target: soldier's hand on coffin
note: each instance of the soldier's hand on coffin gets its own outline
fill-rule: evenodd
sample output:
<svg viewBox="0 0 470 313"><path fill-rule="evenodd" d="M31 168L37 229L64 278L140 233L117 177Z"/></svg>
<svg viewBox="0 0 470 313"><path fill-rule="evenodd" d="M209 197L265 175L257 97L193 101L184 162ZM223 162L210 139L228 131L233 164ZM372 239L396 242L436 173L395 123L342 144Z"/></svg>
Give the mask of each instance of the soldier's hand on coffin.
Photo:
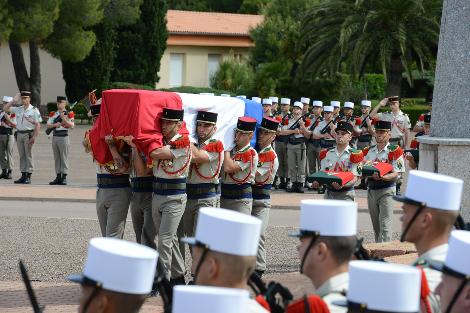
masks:
<svg viewBox="0 0 470 313"><path fill-rule="evenodd" d="M414 160L414 159L411 153L410 152L406 152L405 154L405 158L409 161Z"/></svg>
<svg viewBox="0 0 470 313"><path fill-rule="evenodd" d="M373 180L377 181L381 180L381 178L379 174L380 173L374 172L372 176L371 176Z"/></svg>
<svg viewBox="0 0 470 313"><path fill-rule="evenodd" d="M105 139L106 144L110 145L114 145L115 144L113 136L111 134L107 134L109 135L106 135L104 139Z"/></svg>
<svg viewBox="0 0 470 313"><path fill-rule="evenodd" d="M312 184L312 188L317 189L320 187L320 183L319 185L318 181L313 181Z"/></svg>
<svg viewBox="0 0 470 313"><path fill-rule="evenodd" d="M121 139L125 142L130 146L133 148L136 148L136 146L134 142L133 141L134 137L131 135L127 136L125 136Z"/></svg>
<svg viewBox="0 0 470 313"><path fill-rule="evenodd" d="M334 182L330 185L336 190L339 190L343 187L336 182Z"/></svg>

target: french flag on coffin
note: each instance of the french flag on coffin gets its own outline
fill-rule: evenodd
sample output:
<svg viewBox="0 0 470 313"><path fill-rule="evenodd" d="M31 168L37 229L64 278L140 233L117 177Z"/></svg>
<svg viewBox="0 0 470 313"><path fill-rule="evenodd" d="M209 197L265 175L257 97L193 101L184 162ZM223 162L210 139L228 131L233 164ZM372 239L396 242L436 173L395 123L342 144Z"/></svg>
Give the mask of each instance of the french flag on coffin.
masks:
<svg viewBox="0 0 470 313"><path fill-rule="evenodd" d="M218 113L217 130L214 137L222 141L226 150L231 150L234 146L234 132L239 116L249 116L255 118L260 125L262 118L262 107L260 103L246 99L230 97L142 90L121 89L105 90L102 95L101 113L90 132L89 136L94 159L100 164L107 164L112 162L112 157L104 140L105 135L111 134L116 138L132 135L138 148L146 154L150 162L149 154L153 150L162 146L163 142L161 131L161 117L163 108L184 108L184 125L180 133L189 134L191 140L195 141L196 114L199 109ZM251 145L255 146L256 140L254 135Z"/></svg>

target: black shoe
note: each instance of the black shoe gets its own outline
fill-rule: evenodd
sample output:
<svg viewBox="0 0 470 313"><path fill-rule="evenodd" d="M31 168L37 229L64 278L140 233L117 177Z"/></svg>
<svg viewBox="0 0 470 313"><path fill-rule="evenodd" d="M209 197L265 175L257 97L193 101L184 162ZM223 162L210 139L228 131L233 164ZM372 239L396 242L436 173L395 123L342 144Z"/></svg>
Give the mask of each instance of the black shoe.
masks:
<svg viewBox="0 0 470 313"><path fill-rule="evenodd" d="M26 178L23 183L24 184L31 184L31 177L32 173L26 173Z"/></svg>
<svg viewBox="0 0 470 313"><path fill-rule="evenodd" d="M173 287L177 285L186 285L186 282L184 276L182 276L175 278L171 278L170 281L170 285Z"/></svg>
<svg viewBox="0 0 470 313"><path fill-rule="evenodd" d="M4 179L5 178L6 179L7 174L7 170L6 169L2 169L2 174L0 175L0 179Z"/></svg>
<svg viewBox="0 0 470 313"><path fill-rule="evenodd" d="M59 183L57 184L60 185L67 185L67 178L66 180L67 174L61 174L61 179Z"/></svg>
<svg viewBox="0 0 470 313"><path fill-rule="evenodd" d="M278 188L281 189L286 189L287 185L286 180L286 178L282 178L281 176L280 181L280 183Z"/></svg>
<svg viewBox="0 0 470 313"><path fill-rule="evenodd" d="M11 180L12 178L12 171L11 170L7 170L7 173L5 177L3 178L6 179Z"/></svg>
<svg viewBox="0 0 470 313"><path fill-rule="evenodd" d="M297 183L297 185L296 192L299 193L304 193L304 190L303 183Z"/></svg>
<svg viewBox="0 0 470 313"><path fill-rule="evenodd" d="M27 172L22 172L22 176L17 180L13 182L16 184L24 184L27 176L26 173Z"/></svg>
<svg viewBox="0 0 470 313"><path fill-rule="evenodd" d="M318 194L325 194L326 190L326 186L324 185L318 188Z"/></svg>
<svg viewBox="0 0 470 313"><path fill-rule="evenodd" d="M149 292L148 297L157 297L159 295L159 291L156 289L152 289L150 293Z"/></svg>
<svg viewBox="0 0 470 313"><path fill-rule="evenodd" d="M279 189L279 177L277 176L275 176L274 180L272 186L273 184L274 189Z"/></svg>
<svg viewBox="0 0 470 313"><path fill-rule="evenodd" d="M255 270L254 273L260 277L261 279L264 274L266 272L263 270Z"/></svg>
<svg viewBox="0 0 470 313"><path fill-rule="evenodd" d="M55 179L53 181L49 182L49 185L58 185L61 181L62 177L61 179L61 174L59 174L61 173L57 174Z"/></svg>

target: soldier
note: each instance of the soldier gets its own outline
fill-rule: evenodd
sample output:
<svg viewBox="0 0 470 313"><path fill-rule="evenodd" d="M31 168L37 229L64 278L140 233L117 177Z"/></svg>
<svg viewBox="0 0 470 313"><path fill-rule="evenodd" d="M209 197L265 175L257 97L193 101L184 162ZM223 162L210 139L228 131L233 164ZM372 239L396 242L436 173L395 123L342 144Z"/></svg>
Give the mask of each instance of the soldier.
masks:
<svg viewBox="0 0 470 313"><path fill-rule="evenodd" d="M112 312L133 313L139 311L151 289L156 268L158 253L152 249L132 242L110 238L92 238L89 243L87 259L82 274L68 276L69 281L81 284L81 294L78 312L96 313L101 312Z"/></svg>
<svg viewBox="0 0 470 313"><path fill-rule="evenodd" d="M199 213L195 237L182 239L194 248L192 250L193 256L192 271L195 276L195 284L199 285L246 289L248 280L255 268L256 258L261 229L261 221L257 218L229 210L216 208L202 208ZM247 312L268 312L259 304L251 298Z"/></svg>
<svg viewBox="0 0 470 313"><path fill-rule="evenodd" d="M68 131L74 127L74 112L72 111L67 113L65 109L67 100L65 96L57 96L57 112L51 112L47 124L47 129L52 130L53 135L52 142L52 147L55 165L56 177L53 181L49 182L49 185L67 185L68 163L68 158L70 143Z"/></svg>
<svg viewBox="0 0 470 313"><path fill-rule="evenodd" d="M419 143L417 140L417 138L424 135L429 135L430 133L431 114L426 114L423 118L423 131L416 134L414 139L411 141L410 146L411 149L416 149L418 152L418 154L413 155L409 152L406 152L405 157L408 161L409 163L409 167L412 169L418 169L419 163Z"/></svg>
<svg viewBox="0 0 470 313"><path fill-rule="evenodd" d="M327 188L327 192L325 195L325 199L347 200L354 201L354 186L361 174L363 155L361 151L353 149L349 144L352 137L353 127L350 122L340 121L335 128L336 142L336 148L331 148L328 150L322 150L320 157L321 161L321 171L351 172L354 174L354 178L346 184L342 186L335 182ZM318 182L314 180L313 185L314 189L319 187Z"/></svg>
<svg viewBox="0 0 470 313"><path fill-rule="evenodd" d="M377 118L381 120L388 121L392 122L392 128L390 142L391 144L398 145L405 149L409 146L409 132L411 125L408 115L404 114L400 109L400 104L398 96L393 96L391 97L382 99L376 107L372 111L370 115L373 118ZM396 194L400 196L400 190L402 182L402 178L403 177L399 176L396 186ZM379 113L378 112L379 109L387 105L388 103L391 108L391 112Z"/></svg>
<svg viewBox="0 0 470 313"><path fill-rule="evenodd" d="M327 303L330 311L335 313L346 312L346 309L335 305L336 301L345 299L344 295L347 291L349 278L348 271L348 264L353 255L356 246L357 218L357 204L350 201L322 200L301 200L300 230L289 235L299 238L298 250L300 259L300 272L309 278L312 282L318 295Z"/></svg>
<svg viewBox="0 0 470 313"><path fill-rule="evenodd" d="M305 180L306 154L306 149L305 138L301 130L305 125L302 114L303 104L296 101L293 108L293 113L291 117L288 121L287 129L282 129L279 134L288 136L287 152L288 166L288 173L290 181L286 191L293 192L304 193L303 187Z"/></svg>
<svg viewBox="0 0 470 313"><path fill-rule="evenodd" d="M256 119L249 117L239 117L235 132L235 147L230 151L225 151L223 166L222 184L221 189L221 206L233 210L247 214L251 214L253 201L251 184L253 183L256 172L256 167L258 163L258 156L255 149L250 146L250 142L253 137L256 126Z"/></svg>
<svg viewBox="0 0 470 313"><path fill-rule="evenodd" d="M408 312L419 312L420 306L421 274L419 270L412 267L403 265L372 261L351 261L349 265L349 283L346 303L344 303L350 313L357 313L361 312L368 313L373 313L385 312L389 313Z"/></svg>
<svg viewBox="0 0 470 313"><path fill-rule="evenodd" d="M273 116L279 114L278 109L278 97L270 96L272 97L268 97L271 99L272 103L271 111Z"/></svg>
<svg viewBox="0 0 470 313"><path fill-rule="evenodd" d="M190 142L188 136L179 134L182 126L184 111L180 109L163 108L162 125L161 127L165 145L152 151L150 155L154 162L153 168L155 179L152 207L153 218L158 236L158 243L157 247L164 270L166 278L169 279L171 284L185 284L184 273L185 275L185 268L184 259L178 243L177 232L182 234L182 225L180 226L181 219L184 213L187 199L186 190L186 179L189 171L191 158L191 151Z"/></svg>
<svg viewBox="0 0 470 313"><path fill-rule="evenodd" d="M130 209L132 221L137 243L145 245L156 250L155 239L156 233L155 226L152 215L152 206L153 184L154 178L152 168L147 167L147 156L142 152L141 152L133 141L133 136L126 136L123 140L132 148L131 159L131 180L132 196L130 204Z"/></svg>
<svg viewBox="0 0 470 313"><path fill-rule="evenodd" d="M184 233L188 236L193 236L195 231L198 212L201 207L216 207L218 202L217 191L217 187L219 183L219 175L223 163L224 153L224 147L221 141L213 137L217 129L216 125L218 113L203 111L198 111L196 119L197 124L196 129L198 143L191 145L192 155L191 164L186 187L188 200L183 218L184 228Z"/></svg>
<svg viewBox="0 0 470 313"><path fill-rule="evenodd" d="M424 119L425 115L431 115L432 105L433 96L431 95L427 97L426 98L426 104L427 104L429 109L428 112L425 113L420 115L413 129L413 132L419 133L424 131L424 126L425 122Z"/></svg>
<svg viewBox="0 0 470 313"><path fill-rule="evenodd" d="M307 151L307 158L309 173L310 174L317 172L319 170L320 166L319 154L321 150L321 146L320 145L321 139L314 139L313 134L315 130L323 119L322 114L323 105L322 101L313 101L313 106L310 126L301 129L306 139ZM307 186L310 190L311 186L312 188L311 183L307 183Z"/></svg>
<svg viewBox="0 0 470 313"><path fill-rule="evenodd" d="M272 100L268 98L262 100L263 113L263 117L272 117L272 109L271 111L272 105Z"/></svg>
<svg viewBox="0 0 470 313"><path fill-rule="evenodd" d="M340 120L349 122L353 125L355 125L354 107L354 103L352 102L345 102L344 104L343 111L343 115Z"/></svg>
<svg viewBox="0 0 470 313"><path fill-rule="evenodd" d="M275 174L277 171L279 164L276 154L271 144L275 139L279 124L277 120L270 118L263 118L258 134L257 142L258 144L258 161L254 183L252 187L253 201L253 205L251 215L259 218L262 222L261 236L259 241L256 265L255 272L261 277L266 270L265 232L268 224L269 215L271 204L270 197L270 193Z"/></svg>
<svg viewBox="0 0 470 313"><path fill-rule="evenodd" d="M289 135L283 135L280 132L276 138L275 145L276 153L279 159L279 166L277 176L280 180L279 189L286 189L288 181L288 172L287 149L287 143L289 139ZM288 129L288 124L291 117L290 108L290 98L281 98L281 112L275 117L280 123L281 131Z"/></svg>
<svg viewBox="0 0 470 313"><path fill-rule="evenodd" d="M39 110L30 103L31 99L31 91L21 91L21 93L16 95L12 102L4 105L4 111L7 111L11 107L11 112L15 114L17 123L16 128L17 130L15 134L17 142L17 146L20 158L20 169L23 175L17 180L13 182L17 184L31 184L31 176L34 169L32 149L40 130L42 119ZM18 100L19 95L21 95L21 106L17 107L12 107L12 103Z"/></svg>
<svg viewBox="0 0 470 313"><path fill-rule="evenodd" d="M441 279L441 273L430 268L430 264L437 262L444 262L448 249L448 244L449 236L458 215L461 204L461 200L463 188L463 181L459 179L439 174L413 170L409 173L406 193L403 197L396 196L395 200L402 202L403 214L400 219L402 224L402 233L401 240L411 242L415 244L418 255L418 259L414 263L414 265L423 267L426 274L431 292L434 292Z"/></svg>
<svg viewBox="0 0 470 313"><path fill-rule="evenodd" d="M340 116L341 112L340 113L341 108L340 101L330 101L330 105L333 109L333 117L336 118Z"/></svg>
<svg viewBox="0 0 470 313"><path fill-rule="evenodd" d="M445 263L438 267L443 274L442 281L437 288L436 292L440 297L440 304L441 312L452 313L461 313L470 312L470 304L469 300L470 294L470 268L468 260L470 259L470 231L455 230L457 231L452 231L449 242L449 249L446 258Z"/></svg>
<svg viewBox="0 0 470 313"><path fill-rule="evenodd" d="M403 151L399 146L390 144L389 141L391 129L391 123L387 121L378 121L375 125L375 133L376 145L363 149L364 160L365 164L372 164L375 162L381 162L393 164L393 169L390 173L380 176L377 172L367 180L368 184L368 191L367 198L369 211L374 231L376 242L387 242L391 240L392 234L392 222L394 202L393 197L395 194L395 185L399 174L405 172L405 167L403 155Z"/></svg>
<svg viewBox="0 0 470 313"><path fill-rule="evenodd" d="M0 165L2 170L2 174L0 175L0 179L12 179L13 157L12 159L13 147L14 141L13 130L16 126L16 117L14 113L11 113L11 107L6 110L0 112ZM14 99L12 98L13 97L3 96L3 107Z"/></svg>
<svg viewBox="0 0 470 313"><path fill-rule="evenodd" d="M370 117L371 101L369 100L361 100L361 108L362 114L355 125L354 131L358 138L357 149L363 149L371 145L373 132L372 121Z"/></svg>
<svg viewBox="0 0 470 313"><path fill-rule="evenodd" d="M302 115L305 115L309 113L310 111L310 98L302 97L300 101L303 104Z"/></svg>
<svg viewBox="0 0 470 313"><path fill-rule="evenodd" d="M336 122L333 116L334 110L332 106L325 106L323 109L323 120L319 122L317 126L314 129L311 138L315 140L320 140L320 149L330 149L336 145L336 140L334 134L334 130L336 126Z"/></svg>

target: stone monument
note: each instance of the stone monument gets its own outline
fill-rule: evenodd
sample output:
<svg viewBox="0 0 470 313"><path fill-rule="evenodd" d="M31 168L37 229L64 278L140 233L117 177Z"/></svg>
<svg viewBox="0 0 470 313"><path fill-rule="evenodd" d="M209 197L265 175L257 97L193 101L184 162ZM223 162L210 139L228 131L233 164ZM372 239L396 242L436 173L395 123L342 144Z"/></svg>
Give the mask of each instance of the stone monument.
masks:
<svg viewBox="0 0 470 313"><path fill-rule="evenodd" d="M420 170L432 171L464 179L464 192L462 206L462 216L470 222L470 18L470 0L444 0L442 13L433 102L430 136L420 136Z"/></svg>

